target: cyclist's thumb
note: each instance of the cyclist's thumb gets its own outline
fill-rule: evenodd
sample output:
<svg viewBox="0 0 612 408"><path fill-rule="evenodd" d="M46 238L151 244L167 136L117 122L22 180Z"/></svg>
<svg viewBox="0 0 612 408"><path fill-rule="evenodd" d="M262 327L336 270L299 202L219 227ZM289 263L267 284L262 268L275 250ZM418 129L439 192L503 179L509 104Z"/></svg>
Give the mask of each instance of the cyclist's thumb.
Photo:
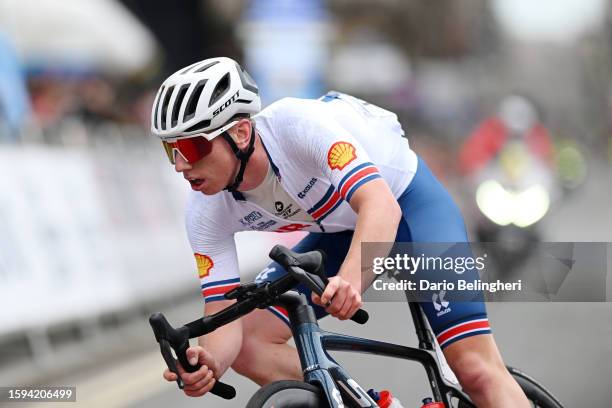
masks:
<svg viewBox="0 0 612 408"><path fill-rule="evenodd" d="M198 345L196 346L192 346L187 349L186 354L188 361L192 366L198 363L202 365L209 365L214 359L210 352Z"/></svg>
<svg viewBox="0 0 612 408"><path fill-rule="evenodd" d="M324 291L320 297L320 301L322 305L326 306L328 305L338 289L339 285L339 281L338 277L334 277L330 279L329 278L329 282L326 287Z"/></svg>
<svg viewBox="0 0 612 408"><path fill-rule="evenodd" d="M204 351L201 347L197 346L193 347L189 347L186 352L186 355L189 362L192 366L198 363L198 362L200 358L200 350Z"/></svg>

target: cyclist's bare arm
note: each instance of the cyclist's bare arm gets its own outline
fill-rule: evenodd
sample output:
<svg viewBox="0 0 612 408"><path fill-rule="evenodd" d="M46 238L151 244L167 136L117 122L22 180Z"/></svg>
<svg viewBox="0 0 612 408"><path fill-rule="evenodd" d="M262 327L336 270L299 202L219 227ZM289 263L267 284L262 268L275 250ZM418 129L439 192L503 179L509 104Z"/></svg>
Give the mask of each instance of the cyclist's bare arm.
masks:
<svg viewBox="0 0 612 408"><path fill-rule="evenodd" d="M242 331L242 324L240 318L220 328L209 334L202 336L198 339L198 344L202 347L214 357L217 367L210 367L215 369L215 377L219 378L224 374L234 361L238 355L241 349L243 332ZM235 303L235 300L221 300L205 304L204 315L211 315Z"/></svg>
<svg viewBox="0 0 612 408"><path fill-rule="evenodd" d="M361 242L369 242L390 243L388 248L383 248L382 244L375 249L380 252L374 256L387 256L395 237L397 229L401 216L401 210L398 203L385 181L381 179L375 179L360 187L354 194L350 202L351 207L357 214L357 220L350 248L337 276L329 279L329 283L320 299L315 293L312 297L314 302L323 306L327 305L326 310L332 315L342 320L350 318L361 306L361 295L369 286L374 278L374 274L361 271Z"/></svg>
<svg viewBox="0 0 612 408"><path fill-rule="evenodd" d="M389 248L377 248L382 252L374 256L386 256L390 250L395 238L402 213L398 203L386 182L382 179L375 179L360 187L353 195L349 204L357 214L357 221L350 247L346 257L339 271L339 275L353 284L362 284L359 288L362 294L373 281L374 275L370 273L361 273L361 242L368 242L389 243Z"/></svg>

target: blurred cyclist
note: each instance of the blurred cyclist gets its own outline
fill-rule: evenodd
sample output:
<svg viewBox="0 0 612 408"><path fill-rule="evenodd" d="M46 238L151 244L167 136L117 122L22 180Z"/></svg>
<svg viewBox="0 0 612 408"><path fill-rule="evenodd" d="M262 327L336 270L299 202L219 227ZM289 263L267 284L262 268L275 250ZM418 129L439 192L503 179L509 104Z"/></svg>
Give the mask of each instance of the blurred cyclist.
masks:
<svg viewBox="0 0 612 408"><path fill-rule="evenodd" d="M558 197L559 191L554 169L553 144L548 131L542 122L535 105L527 98L518 94L510 94L502 99L496 114L484 120L462 146L459 155L459 166L464 174L465 187L463 191L473 191L472 225L479 241L489 242L510 241L517 243L511 246L495 246L491 252L499 262L505 275L516 269L526 261L534 248L531 242L540 240L540 235L537 226L548 210L549 203ZM505 205L502 218L494 216L499 212L499 201L505 201ZM520 200L525 194L531 194L529 200Z"/></svg>
<svg viewBox="0 0 612 408"><path fill-rule="evenodd" d="M310 233L294 248L298 253L322 248L328 255L325 267L331 281L322 296L311 296L320 317L328 313L340 319L350 318L361 305L361 294L373 280L361 275L360 242L467 242L463 218L449 195L410 148L395 114L345 94L331 92L317 100L285 98L260 111L259 91L251 77L233 59L213 58L196 63L173 74L161 86L152 109L152 132L161 139L171 162L193 188L186 213L187 233L196 258L207 315L233 304L222 295L240 283L233 233L246 230L288 232L302 230ZM277 306L258 310L199 339L199 345L188 349L188 357L192 363L199 361L203 368L192 374L181 371L187 396L200 396L209 391L214 383L230 367L261 385L281 379L302 379L302 374L296 350L286 343L291 336L286 312ZM528 403L518 385L507 372L490 330L483 302L452 303L445 314L438 313L430 302L422 305L448 361L463 386L479 407L528 407ZM273 263L258 275L258 280L272 280L282 273L280 266ZM165 380L175 381L175 375L166 370Z"/></svg>
<svg viewBox="0 0 612 408"><path fill-rule="evenodd" d="M505 146L511 142L518 142L525 145L527 151L547 166L552 166L553 151L551 138L546 127L542 124L536 108L530 100L520 95L511 94L501 100L497 114L483 121L464 143L460 151L459 164L462 171L467 174L473 174L485 168L489 162L495 159Z"/></svg>

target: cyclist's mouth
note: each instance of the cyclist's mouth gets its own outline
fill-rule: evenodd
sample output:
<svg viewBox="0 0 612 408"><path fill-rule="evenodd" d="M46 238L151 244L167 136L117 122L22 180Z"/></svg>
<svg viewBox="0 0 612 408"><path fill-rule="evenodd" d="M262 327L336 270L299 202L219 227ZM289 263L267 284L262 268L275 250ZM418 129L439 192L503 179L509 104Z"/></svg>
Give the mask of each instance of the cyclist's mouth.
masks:
<svg viewBox="0 0 612 408"><path fill-rule="evenodd" d="M202 186L205 181L205 179L192 179L194 180L189 180L189 182L193 190L197 190Z"/></svg>

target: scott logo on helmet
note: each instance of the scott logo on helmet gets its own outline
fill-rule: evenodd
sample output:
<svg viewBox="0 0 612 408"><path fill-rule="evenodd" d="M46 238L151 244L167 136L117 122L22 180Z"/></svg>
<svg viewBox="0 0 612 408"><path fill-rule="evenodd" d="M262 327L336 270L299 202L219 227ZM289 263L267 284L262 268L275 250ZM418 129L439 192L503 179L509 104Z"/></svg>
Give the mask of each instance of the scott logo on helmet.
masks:
<svg viewBox="0 0 612 408"><path fill-rule="evenodd" d="M239 91L229 99L222 105L213 112L213 118L215 117L228 107L235 101L237 100L239 93Z"/></svg>

